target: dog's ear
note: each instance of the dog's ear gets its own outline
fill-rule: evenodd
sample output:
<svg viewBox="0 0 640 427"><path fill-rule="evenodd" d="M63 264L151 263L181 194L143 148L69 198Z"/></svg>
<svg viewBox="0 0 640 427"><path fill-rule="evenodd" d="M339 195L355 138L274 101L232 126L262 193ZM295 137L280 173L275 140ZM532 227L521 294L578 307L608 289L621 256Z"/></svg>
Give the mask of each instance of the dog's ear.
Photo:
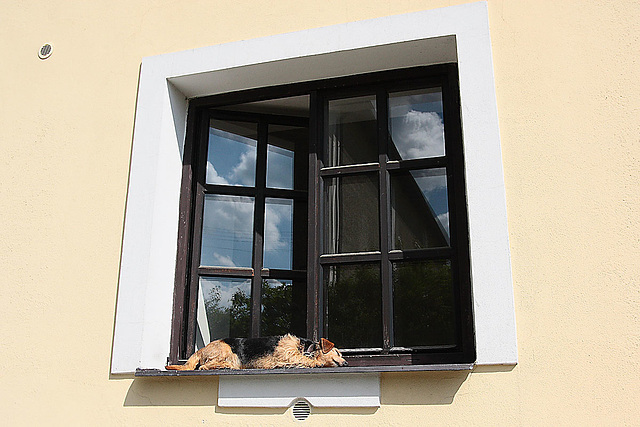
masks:
<svg viewBox="0 0 640 427"><path fill-rule="evenodd" d="M320 345L321 343L321 348L323 353L327 353L333 349L334 348L334 344L328 340L321 338Z"/></svg>

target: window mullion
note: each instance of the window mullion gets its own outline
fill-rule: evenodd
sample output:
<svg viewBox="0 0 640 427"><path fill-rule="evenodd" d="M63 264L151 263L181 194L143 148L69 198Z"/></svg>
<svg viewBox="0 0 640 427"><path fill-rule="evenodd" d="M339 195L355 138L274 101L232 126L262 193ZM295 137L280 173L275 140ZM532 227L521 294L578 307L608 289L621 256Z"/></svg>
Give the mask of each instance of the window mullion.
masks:
<svg viewBox="0 0 640 427"><path fill-rule="evenodd" d="M197 144L194 144L198 136L198 124L202 122L201 113L196 113L195 107L190 107L188 115L188 129L183 157L180 204L180 217L178 231L177 254L174 299L169 359L174 362L180 358L181 349L186 348L184 331L188 324L189 319L187 318L188 310L184 308L188 300L190 265L190 248L192 225L194 178L193 171L196 164L195 155L197 151Z"/></svg>
<svg viewBox="0 0 640 427"><path fill-rule="evenodd" d="M186 343L185 356L195 351L196 321L196 316L199 286L199 277L198 270L200 263L204 205L206 173L206 166L203 166L202 160L207 158L210 118L209 114L203 114L203 117L198 138L197 151L196 155L197 159L196 166L193 171L195 176L195 185L193 198L194 202L194 207L192 219L193 226L191 252L190 279L187 312Z"/></svg>
<svg viewBox="0 0 640 427"><path fill-rule="evenodd" d="M449 165L447 169L448 183L450 189L449 200L452 256L453 270L453 280L457 285L454 289L456 302L458 338L464 354L475 359L473 313L470 296L471 292L468 226L466 212L462 207L466 205L466 199L464 177L464 158L462 140L462 129L460 121L460 106L459 89L457 79L457 69L453 68L448 73L443 85L444 117L445 132Z"/></svg>
<svg viewBox="0 0 640 427"><path fill-rule="evenodd" d="M262 272L264 241L265 201L267 149L268 123L261 121L258 125L258 133L256 166L254 220L254 233L253 260L252 262L254 273L252 281L251 296L251 312L250 337L258 337L260 333L261 301L262 281Z"/></svg>
<svg viewBox="0 0 640 427"><path fill-rule="evenodd" d="M312 91L310 95L309 151L308 176L308 234L307 275L307 337L317 341L323 332L321 304L321 280L319 260L320 254L320 229L321 223L320 208L320 194L322 194L319 159L319 150L321 146L321 139L324 135L324 101L317 91Z"/></svg>
<svg viewBox="0 0 640 427"><path fill-rule="evenodd" d="M393 326L391 269L389 259L390 237L391 233L390 226L390 178L387 170L388 154L388 103L387 94L384 88L377 89L376 99L379 163L380 167L379 176L379 187L380 243L381 261L380 268L382 292L383 353L388 353L393 344Z"/></svg>

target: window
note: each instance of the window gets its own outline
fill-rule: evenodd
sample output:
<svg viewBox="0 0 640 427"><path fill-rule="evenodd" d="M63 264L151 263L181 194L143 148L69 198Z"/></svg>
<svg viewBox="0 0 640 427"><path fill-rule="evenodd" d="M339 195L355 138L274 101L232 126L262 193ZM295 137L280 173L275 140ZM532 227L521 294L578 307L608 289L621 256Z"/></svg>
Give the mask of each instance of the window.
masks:
<svg viewBox="0 0 640 427"><path fill-rule="evenodd" d="M171 360L179 361L212 340L229 336L261 336L290 333L317 339L322 336L334 341L349 358L350 366L403 365L474 362L475 356L469 266L469 252L457 69L453 63L244 91L192 100L189 111L181 201L182 206L171 351Z"/></svg>
<svg viewBox="0 0 640 427"><path fill-rule="evenodd" d="M504 184L487 6L485 1L467 4L342 24L256 39L234 42L143 58L138 89L118 288L111 366L112 374L132 374L139 368L162 368L175 350L176 329L172 327L172 312L186 313L185 307L175 306L176 277L187 277L186 262L175 262L189 253L176 243L190 241L187 236L177 239L191 218L185 215L190 199L181 198L181 184L192 172L183 160L193 156L187 143L186 122L194 120L193 110L202 98L214 94L239 94L249 89L276 87L373 72L457 62L460 91L470 258L470 271L473 294L473 320L477 365L517 364L517 345ZM308 89L295 92L262 92L262 101L312 92ZM257 99L248 97L227 103L245 103Z"/></svg>
<svg viewBox="0 0 640 427"><path fill-rule="evenodd" d="M258 330L263 335L294 334L305 336L306 276L306 245L308 148L308 117L303 117L206 109L196 125L201 131L193 143L196 150L191 211L193 219L190 246L190 274L187 279L189 308L182 346L192 352L216 338L256 336ZM188 195L191 189L185 188Z"/></svg>

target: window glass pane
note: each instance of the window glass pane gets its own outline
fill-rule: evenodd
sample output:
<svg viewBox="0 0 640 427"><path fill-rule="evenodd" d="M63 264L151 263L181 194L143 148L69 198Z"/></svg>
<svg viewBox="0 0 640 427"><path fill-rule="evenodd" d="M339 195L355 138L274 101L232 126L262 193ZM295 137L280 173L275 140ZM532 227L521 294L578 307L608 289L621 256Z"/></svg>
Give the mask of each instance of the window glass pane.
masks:
<svg viewBox="0 0 640 427"><path fill-rule="evenodd" d="M343 99L329 101L329 118L327 148L325 152L325 166L336 166L363 163L378 162L376 112L376 101L375 96L364 96L360 97Z"/></svg>
<svg viewBox="0 0 640 427"><path fill-rule="evenodd" d="M214 195L206 195L204 202L201 253L200 265L211 266L251 267L252 261L254 199L250 197Z"/></svg>
<svg viewBox="0 0 640 427"><path fill-rule="evenodd" d="M382 348L381 288L380 275L380 268L378 264L363 264L359 265L343 265L324 268L324 275L326 298L326 318L328 339L335 343L338 348Z"/></svg>
<svg viewBox="0 0 640 427"><path fill-rule="evenodd" d="M392 176L391 181L392 225L392 249L416 249L449 246L450 239L449 224L449 217L446 168L416 170Z"/></svg>
<svg viewBox="0 0 640 427"><path fill-rule="evenodd" d="M300 336L306 336L306 285L305 281L293 280L287 280L265 279L262 284L261 327L261 336L283 335L289 333Z"/></svg>
<svg viewBox="0 0 640 427"><path fill-rule="evenodd" d="M454 296L452 279L451 264L449 260L440 260L436 261L401 262L393 264L393 272L394 346L401 347L442 346L451 346L456 344L456 330Z"/></svg>
<svg viewBox="0 0 640 427"><path fill-rule="evenodd" d="M389 124L391 139L389 146L389 157L394 160L435 157L445 155L442 93L439 88L392 93L389 96Z"/></svg>
<svg viewBox="0 0 640 427"><path fill-rule="evenodd" d="M197 315L196 347L200 348L213 340L229 337L247 337L249 332L251 299L251 280L242 278L201 277L199 283Z"/></svg>
<svg viewBox="0 0 640 427"><path fill-rule="evenodd" d="M206 172L206 183L211 184L246 186L255 186L256 147L257 141L257 125L253 123L230 121L210 120L209 137Z"/></svg>
<svg viewBox="0 0 640 427"><path fill-rule="evenodd" d="M327 179L325 187L325 253L347 253L379 250L378 176L375 172Z"/></svg>
<svg viewBox="0 0 640 427"><path fill-rule="evenodd" d="M293 247L293 200L286 199L266 198L265 204L264 245L263 267L267 268L282 269L292 269Z"/></svg>
<svg viewBox="0 0 640 427"><path fill-rule="evenodd" d="M269 125L269 129L267 155L267 171L266 184L268 188L290 189L294 189L294 166L296 147L302 147L306 145L308 140L308 129L300 127L273 125ZM302 182L295 187L300 187Z"/></svg>

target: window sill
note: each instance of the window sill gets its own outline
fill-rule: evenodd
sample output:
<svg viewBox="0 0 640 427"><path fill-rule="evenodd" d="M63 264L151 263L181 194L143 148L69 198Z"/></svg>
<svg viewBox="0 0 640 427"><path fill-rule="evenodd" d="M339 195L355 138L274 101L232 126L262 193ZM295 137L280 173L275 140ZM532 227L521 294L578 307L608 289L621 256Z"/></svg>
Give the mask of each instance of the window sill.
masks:
<svg viewBox="0 0 640 427"><path fill-rule="evenodd" d="M171 371L156 369L137 369L135 373L135 377L166 377L189 376L233 375L251 375L294 374L334 374L396 372L427 371L471 371L476 364L470 363L462 364L442 364L420 365L384 366L369 366L347 367L325 368L287 368L265 369L224 370L190 371Z"/></svg>

